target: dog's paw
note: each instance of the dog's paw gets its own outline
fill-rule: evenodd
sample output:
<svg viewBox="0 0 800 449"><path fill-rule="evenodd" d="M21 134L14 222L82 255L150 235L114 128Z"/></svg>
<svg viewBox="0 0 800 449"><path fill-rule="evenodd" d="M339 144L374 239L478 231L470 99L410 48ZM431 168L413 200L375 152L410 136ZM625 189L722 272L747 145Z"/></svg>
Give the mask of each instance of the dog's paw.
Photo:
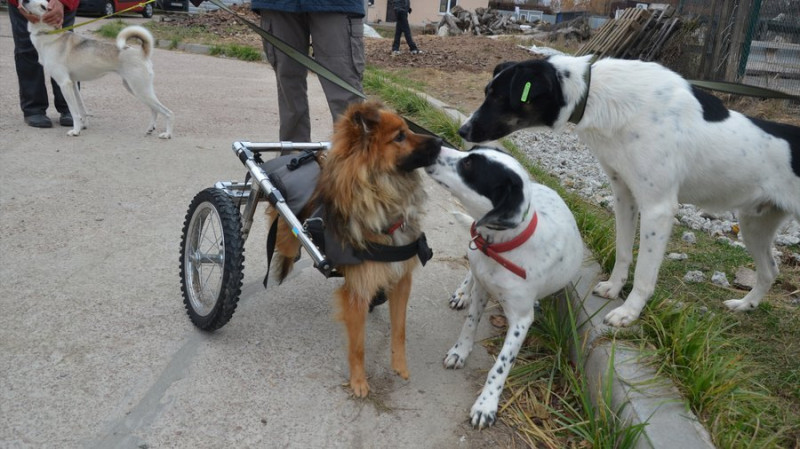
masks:
<svg viewBox="0 0 800 449"><path fill-rule="evenodd" d="M68 130L67 135L70 136L74 137L80 135L80 129L76 130L77 129L73 129L69 131Z"/></svg>
<svg viewBox="0 0 800 449"><path fill-rule="evenodd" d="M449 304L450 308L456 310L460 310L464 308L469 305L470 300L470 296L465 292L460 289L454 293L450 299Z"/></svg>
<svg viewBox="0 0 800 449"><path fill-rule="evenodd" d="M393 358L392 364L392 368L395 373L405 380L408 380L410 376L409 370L408 369L405 360L399 361L401 360L394 360Z"/></svg>
<svg viewBox="0 0 800 449"><path fill-rule="evenodd" d="M724 305L729 309L733 311L739 312L755 310L758 306L758 302L750 302L745 299L739 299L741 300L733 299L724 301Z"/></svg>
<svg viewBox="0 0 800 449"><path fill-rule="evenodd" d="M473 428L482 429L485 427L489 427L495 424L497 416L497 402L490 399L491 400L478 399L471 409L470 415Z"/></svg>
<svg viewBox="0 0 800 449"><path fill-rule="evenodd" d="M639 313L627 308L623 303L623 305L614 309L605 316L604 321L605 324L615 327L626 327L633 323L639 316Z"/></svg>
<svg viewBox="0 0 800 449"><path fill-rule="evenodd" d="M172 137L170 133L165 132L160 134L159 135L158 137L162 139L171 139L171 137Z"/></svg>
<svg viewBox="0 0 800 449"><path fill-rule="evenodd" d="M369 386L367 381L365 378L357 379L351 378L349 384L352 390L354 396L359 398L363 398L367 396L369 392Z"/></svg>
<svg viewBox="0 0 800 449"><path fill-rule="evenodd" d="M459 369L463 367L466 361L469 351L463 352L459 350L459 346L464 346L459 344L457 344L450 349L444 359L443 364L446 369Z"/></svg>
<svg viewBox="0 0 800 449"><path fill-rule="evenodd" d="M604 281L597 284L594 289L593 293L601 297L609 299L616 299L618 296L621 289L621 285L616 285L610 281Z"/></svg>

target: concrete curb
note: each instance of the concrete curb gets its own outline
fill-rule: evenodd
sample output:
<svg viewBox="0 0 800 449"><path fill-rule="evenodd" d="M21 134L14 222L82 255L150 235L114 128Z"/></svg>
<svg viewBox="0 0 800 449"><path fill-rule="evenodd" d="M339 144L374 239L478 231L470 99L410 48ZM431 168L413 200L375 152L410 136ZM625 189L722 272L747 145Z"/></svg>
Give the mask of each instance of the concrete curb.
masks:
<svg viewBox="0 0 800 449"><path fill-rule="evenodd" d="M565 301L569 301L576 321L583 354L584 369L595 404L602 394L604 384L611 382L611 408L620 412L622 418L633 424L647 423L636 445L637 449L662 448L705 449L714 448L710 435L690 409L687 403L671 380L659 375L653 367L640 361L643 355L637 348L604 338L615 329L602 323L603 318L608 311L622 304L622 300L609 300L592 295L592 289L602 274L599 264L593 260L584 264L578 279L559 297L559 310L563 317L569 313ZM570 354L573 362L578 363L578 352L573 347Z"/></svg>
<svg viewBox="0 0 800 449"><path fill-rule="evenodd" d="M609 300L592 295L592 289L602 274L599 264L592 259L582 267L579 277L559 296L559 313L567 314L566 301L569 300L579 328L580 343L584 349L584 368L589 381L590 392L596 404L602 393L602 386L609 381L608 376L612 376L612 410L621 410L622 418L633 424L647 423L636 445L637 449L679 448L684 449L710 449L715 448L707 431L699 422L672 381L658 375L652 367L641 362L642 354L634 348L602 338L614 329L603 324L602 319L608 311L622 304L622 300ZM459 123L463 123L468 117L453 107L425 93L415 92L421 97ZM209 46L195 44L180 44L175 47L168 40L159 40L156 45L160 48L172 48L190 53L209 54ZM572 361L578 364L578 354L574 347L571 352ZM491 144L501 146L497 141ZM585 249L586 254L592 253Z"/></svg>

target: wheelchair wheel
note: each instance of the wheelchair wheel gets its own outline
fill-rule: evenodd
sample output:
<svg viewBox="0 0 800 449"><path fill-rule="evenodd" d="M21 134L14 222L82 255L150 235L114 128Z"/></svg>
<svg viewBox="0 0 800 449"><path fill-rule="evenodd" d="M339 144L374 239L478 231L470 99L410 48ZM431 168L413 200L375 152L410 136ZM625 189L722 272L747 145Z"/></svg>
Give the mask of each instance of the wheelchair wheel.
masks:
<svg viewBox="0 0 800 449"><path fill-rule="evenodd" d="M241 290L243 274L244 248L239 210L228 195L220 189L208 188L197 194L190 204L183 227L180 252L180 270L183 298L187 312L194 325L206 331L213 331L225 325L231 318L236 308Z"/></svg>

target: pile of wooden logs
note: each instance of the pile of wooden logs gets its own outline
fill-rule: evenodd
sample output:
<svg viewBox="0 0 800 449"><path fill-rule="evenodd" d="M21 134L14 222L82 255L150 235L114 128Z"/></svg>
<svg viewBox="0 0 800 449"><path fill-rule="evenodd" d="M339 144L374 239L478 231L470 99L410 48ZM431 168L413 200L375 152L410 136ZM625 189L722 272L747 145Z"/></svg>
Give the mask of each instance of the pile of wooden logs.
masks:
<svg viewBox="0 0 800 449"><path fill-rule="evenodd" d="M588 39L592 36L592 31L586 17L578 17L569 21L559 23L554 25L544 22L540 23L525 33L537 40L545 42L554 41L561 39L568 40L584 41Z"/></svg>
<svg viewBox="0 0 800 449"><path fill-rule="evenodd" d="M519 33L521 30L520 24L511 16L501 14L496 10L489 8L480 7L471 12L459 6L451 8L451 14L444 14L437 27L437 34L441 36L470 34L479 35L489 35L515 33Z"/></svg>
<svg viewBox="0 0 800 449"><path fill-rule="evenodd" d="M608 21L598 30L594 33L593 37L580 48L576 55L593 54L599 58L606 57L612 57L626 59L640 59L646 61L655 60L664 44L680 26L680 19L674 15L675 9L670 6L663 10L649 10L632 8L626 9L618 19Z"/></svg>

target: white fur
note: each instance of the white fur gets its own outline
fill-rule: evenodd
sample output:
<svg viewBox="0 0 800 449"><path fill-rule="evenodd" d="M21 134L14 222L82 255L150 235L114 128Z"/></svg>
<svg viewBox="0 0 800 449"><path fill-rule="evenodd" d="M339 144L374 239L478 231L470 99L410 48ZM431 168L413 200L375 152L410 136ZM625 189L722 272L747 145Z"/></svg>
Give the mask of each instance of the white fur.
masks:
<svg viewBox="0 0 800 449"><path fill-rule="evenodd" d="M450 301L451 307L459 309L469 304L469 312L458 340L444 358L444 367L457 369L463 366L474 345L477 326L489 298L497 300L502 306L508 322L508 329L502 349L488 376L481 394L472 407L470 414L472 426L480 428L492 425L495 420L499 401L505 380L533 321L535 301L563 289L577 274L583 259L583 244L573 216L561 198L551 189L532 182L527 172L513 157L495 150L479 149L467 153L443 147L437 163L426 168L429 175L459 198L471 216L477 220L487 214L493 206L491 201L473 190L460 176L457 169L458 161L472 153L477 153L501 164L518 174L523 181L524 206L517 217L518 225L512 229L498 231L479 226L478 231L489 242L509 241L521 233L528 225L535 211L538 216L538 224L533 236L520 246L500 255L526 270L527 279L523 279L470 245L468 252L470 271ZM481 174L490 177L497 174L487 172Z"/></svg>
<svg viewBox="0 0 800 449"><path fill-rule="evenodd" d="M117 72L123 79L125 87L151 110L151 119L146 134L150 134L156 129L156 121L159 113L166 117L166 130L158 136L165 139L171 138L174 114L157 99L153 87L154 73L149 55L153 45L153 37L147 29L139 26L130 26L120 31L115 45L87 39L70 32L62 32L48 35L54 28L41 21L28 24L31 40L39 55L39 62L60 87L68 106L73 119L73 128L66 134L77 137L87 124L87 112L78 87L79 82L96 79L110 72ZM33 14L39 16L43 15L47 7L47 0L23 0L24 7ZM137 38L142 42L142 46L129 46L126 41L131 38Z"/></svg>
<svg viewBox="0 0 800 449"><path fill-rule="evenodd" d="M800 178L792 171L790 144L765 132L740 113L731 110L728 119L716 122L704 120L702 107L683 78L657 64L625 60L603 59L592 65L591 83L585 112L575 131L595 154L610 180L615 197L616 235L616 262L608 281L598 283L595 293L608 298L616 298L626 281L631 262L637 215L641 215L639 254L635 270L633 289L623 305L611 311L604 320L613 326L627 326L636 319L653 292L679 202L695 204L711 210L738 210L744 240L754 259L758 272L757 285L743 298L724 302L731 310L748 310L756 308L779 272L771 254L771 247L777 228L790 215L800 218ZM569 101L554 128L562 128L577 102L575 92L585 92L586 84L580 76L572 76L561 81ZM548 59L557 68L582 73L589 62L584 58L559 56Z"/></svg>

